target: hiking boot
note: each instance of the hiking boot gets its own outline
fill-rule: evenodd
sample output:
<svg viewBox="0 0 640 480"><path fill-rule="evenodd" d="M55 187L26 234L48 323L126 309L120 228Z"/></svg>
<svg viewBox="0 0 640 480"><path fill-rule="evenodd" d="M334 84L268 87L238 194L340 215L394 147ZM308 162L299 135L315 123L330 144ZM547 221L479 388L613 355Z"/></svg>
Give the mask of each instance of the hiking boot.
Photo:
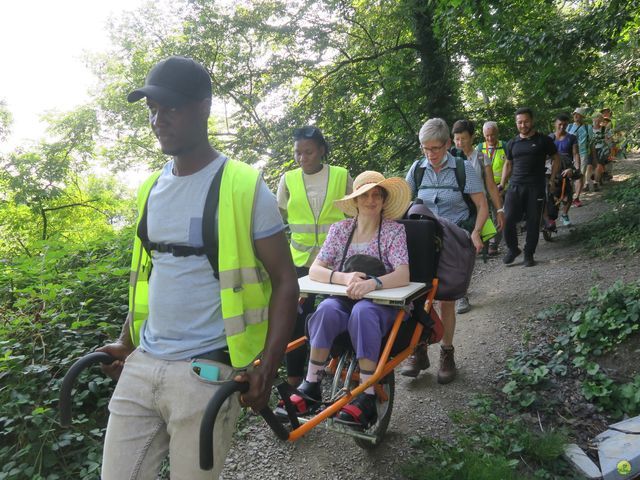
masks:
<svg viewBox="0 0 640 480"><path fill-rule="evenodd" d="M437 379L438 383L443 384L447 384L454 380L457 374L456 367L454 359L454 350L453 346L447 349L441 346L440 364L440 368L437 375Z"/></svg>
<svg viewBox="0 0 640 480"><path fill-rule="evenodd" d="M467 295L455 301L457 302L455 304L457 314L463 314L469 312L471 308Z"/></svg>
<svg viewBox="0 0 640 480"><path fill-rule="evenodd" d="M521 254L521 250L519 249L512 251L510 248L507 253L503 259L503 263L509 265L507 264L512 264L516 258L518 256Z"/></svg>
<svg viewBox="0 0 640 480"><path fill-rule="evenodd" d="M581 207L583 205L579 198L577 198L573 200L572 205L575 207Z"/></svg>
<svg viewBox="0 0 640 480"><path fill-rule="evenodd" d="M525 254L524 263L523 262L524 267L532 267L536 265L536 263L533 257L533 254Z"/></svg>
<svg viewBox="0 0 640 480"><path fill-rule="evenodd" d="M413 355L409 356L405 362L404 368L400 372L401 375L414 378L418 376L421 371L429 368L430 364L426 345L418 345L415 350Z"/></svg>
<svg viewBox="0 0 640 480"><path fill-rule="evenodd" d="M567 214L563 214L562 216L561 214L561 218L563 226L568 227L572 225L568 215Z"/></svg>

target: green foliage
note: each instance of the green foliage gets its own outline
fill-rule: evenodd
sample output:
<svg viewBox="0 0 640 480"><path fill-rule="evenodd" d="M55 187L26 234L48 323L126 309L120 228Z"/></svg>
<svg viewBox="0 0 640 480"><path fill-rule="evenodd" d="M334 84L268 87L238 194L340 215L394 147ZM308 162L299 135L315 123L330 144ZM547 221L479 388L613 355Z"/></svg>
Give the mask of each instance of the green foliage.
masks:
<svg viewBox="0 0 640 480"><path fill-rule="evenodd" d="M568 468L561 458L567 435L559 431L535 432L519 417L508 418L496 414L496 405L489 397L479 397L471 403L472 410L468 413L454 415L453 420L458 425L452 441L446 442L424 438L414 439L414 445L420 452L415 459L402 470L408 478L415 480L457 479L513 479L554 478L550 475L566 472Z"/></svg>
<svg viewBox="0 0 640 480"><path fill-rule="evenodd" d="M604 291L595 286L584 303L572 308L555 309L548 314L555 316L555 320L561 322L564 318L564 326L560 326L560 332L551 343L544 343L518 353L507 362L507 368L499 375L506 380L502 391L510 403L517 408L526 408L534 405L540 409L553 409L554 405L547 400L542 401L542 393L553 386L554 382L572 372L582 376L581 393L587 401L597 404L600 409L617 419L625 414L634 415L640 412L640 395L637 388L640 376L629 383L618 384L605 373L597 362L597 358L608 352L628 338L640 331L640 283L623 284L619 282Z"/></svg>
<svg viewBox="0 0 640 480"><path fill-rule="evenodd" d="M49 241L42 254L32 257L24 256L0 263L0 443L0 480L34 479L98 478L101 461L101 452L107 413L106 407L111 391L111 383L97 368L83 375L73 397L74 426L69 430L62 429L58 422L57 400L61 379L74 360L119 334L127 309L128 248L132 234L129 229L117 234L108 235L98 241L89 242L81 249L58 242Z"/></svg>
<svg viewBox="0 0 640 480"><path fill-rule="evenodd" d="M606 212L588 223L577 228L572 234L572 239L583 242L587 250L599 255L610 255L619 251L628 251L632 253L640 252L640 197L638 193L640 189L640 175L634 175L629 178L607 190L605 197L607 201L614 205L611 211Z"/></svg>
<svg viewBox="0 0 640 480"><path fill-rule="evenodd" d="M5 100L0 100L0 141L4 141L10 133L10 128L13 121L12 113L8 109Z"/></svg>
<svg viewBox="0 0 640 480"><path fill-rule="evenodd" d="M594 287L585 301L577 306L557 306L538 315L539 320L553 320L560 332L550 341L544 341L532 348L521 351L508 360L506 368L499 376L504 380L503 398L479 397L473 401L469 412L452 415L456 427L451 440L447 442L425 438L414 438L414 446L420 452L402 470L407 477L414 480L459 479L533 479L574 478L574 474L562 458L563 449L567 441L568 433L557 429L537 430L537 423L526 412L535 408L539 411L553 413L556 407L544 393L559 386L560 380L570 374L580 378L580 390L586 402L592 402L613 418L640 413L640 374L630 382L622 384L607 376L595 359L638 332L640 328L640 282L628 284L617 283L609 289L601 291Z"/></svg>

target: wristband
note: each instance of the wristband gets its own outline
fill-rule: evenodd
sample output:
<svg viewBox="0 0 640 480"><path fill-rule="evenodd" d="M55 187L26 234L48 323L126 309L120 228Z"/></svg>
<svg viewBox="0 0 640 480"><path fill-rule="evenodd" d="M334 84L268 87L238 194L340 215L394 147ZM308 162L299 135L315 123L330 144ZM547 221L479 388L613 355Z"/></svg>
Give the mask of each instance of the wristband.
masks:
<svg viewBox="0 0 640 480"><path fill-rule="evenodd" d="M504 213L504 208L500 208L495 211L498 213Z"/></svg>
<svg viewBox="0 0 640 480"><path fill-rule="evenodd" d="M382 289L383 287L382 281L377 277L372 275L368 275L368 279L372 279L375 281L376 285L376 290Z"/></svg>
<svg viewBox="0 0 640 480"><path fill-rule="evenodd" d="M329 280L329 284L333 284L332 279L333 276L335 272L335 270L332 270L330 274Z"/></svg>

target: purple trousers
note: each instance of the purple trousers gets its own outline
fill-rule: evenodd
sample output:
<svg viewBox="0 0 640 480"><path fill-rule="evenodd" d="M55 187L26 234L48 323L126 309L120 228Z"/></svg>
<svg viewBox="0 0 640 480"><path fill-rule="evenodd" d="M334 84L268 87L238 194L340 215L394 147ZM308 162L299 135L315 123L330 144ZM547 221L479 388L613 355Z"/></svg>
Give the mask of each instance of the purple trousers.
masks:
<svg viewBox="0 0 640 480"><path fill-rule="evenodd" d="M376 304L367 299L357 301L342 297L329 297L320 303L315 313L310 317L308 326L311 348L331 348L336 337L343 332L348 331L358 359L366 359L376 362L379 357L382 339L392 327L398 311L395 307Z"/></svg>

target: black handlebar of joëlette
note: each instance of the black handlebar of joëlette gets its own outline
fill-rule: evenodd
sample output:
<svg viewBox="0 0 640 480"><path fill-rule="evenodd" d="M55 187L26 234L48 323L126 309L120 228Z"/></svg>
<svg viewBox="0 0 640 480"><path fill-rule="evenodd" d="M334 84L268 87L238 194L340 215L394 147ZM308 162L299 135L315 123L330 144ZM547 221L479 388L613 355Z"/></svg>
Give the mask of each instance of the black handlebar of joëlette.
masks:
<svg viewBox="0 0 640 480"><path fill-rule="evenodd" d="M250 385L245 382L230 381L222 384L208 403L201 422L200 433L200 467L204 470L211 470L214 462L213 453L213 429L218 412L225 401L235 392L244 393L248 391ZM98 363L110 364L116 360L112 355L104 352L93 352L77 360L71 367L65 376L61 386L59 403L60 419L61 425L66 427L71 425L72 416L71 411L71 392L76 379L84 369ZM285 440L289 439L289 433L275 416L270 408L266 407L259 412L266 422L280 439Z"/></svg>
<svg viewBox="0 0 640 480"><path fill-rule="evenodd" d="M207 405L201 422L200 433L200 468L204 470L209 470L213 468L214 461L213 452L213 431L216 418L221 407L227 398L236 392L243 393L247 392L249 388L249 384L245 382L230 381L220 385L220 386ZM287 440L289 437L289 433L268 407L266 407L259 412L266 422L281 440Z"/></svg>
<svg viewBox="0 0 640 480"><path fill-rule="evenodd" d="M65 427L70 426L72 417L71 410L71 392L76 379L82 370L97 363L110 364L116 360L112 355L104 352L93 352L77 360L71 367L65 376L61 385L59 402L60 418L61 425Z"/></svg>

